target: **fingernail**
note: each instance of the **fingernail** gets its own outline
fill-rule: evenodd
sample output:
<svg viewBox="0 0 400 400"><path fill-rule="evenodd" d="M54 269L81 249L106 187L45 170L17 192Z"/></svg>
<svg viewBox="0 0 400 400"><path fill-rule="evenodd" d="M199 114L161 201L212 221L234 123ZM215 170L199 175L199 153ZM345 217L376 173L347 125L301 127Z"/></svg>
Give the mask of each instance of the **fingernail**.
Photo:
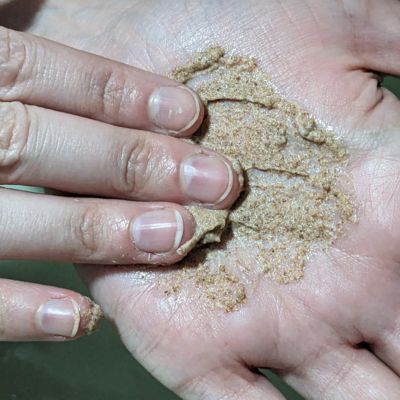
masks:
<svg viewBox="0 0 400 400"><path fill-rule="evenodd" d="M183 219L181 215L177 210L169 209L162 210L156 210L147 212L137 217L131 225L131 231L132 239L136 247L144 252L153 253L165 253L178 248L182 240L183 234Z"/></svg>
<svg viewBox="0 0 400 400"><path fill-rule="evenodd" d="M80 312L78 304L74 301L70 299L52 299L41 305L36 314L36 323L41 330L47 334L68 337L74 337L78 332L80 321Z"/></svg>
<svg viewBox="0 0 400 400"><path fill-rule="evenodd" d="M181 186L186 195L196 202L217 204L226 199L232 189L233 183L233 173L231 167L223 160L215 156L210 156L201 154L197 154L189 157L181 163L180 172Z"/></svg>
<svg viewBox="0 0 400 400"><path fill-rule="evenodd" d="M201 107L199 98L189 89L183 86L167 86L157 88L151 95L149 99L149 115L153 123L162 130L174 134L181 132L191 127L196 122L199 117Z"/></svg>

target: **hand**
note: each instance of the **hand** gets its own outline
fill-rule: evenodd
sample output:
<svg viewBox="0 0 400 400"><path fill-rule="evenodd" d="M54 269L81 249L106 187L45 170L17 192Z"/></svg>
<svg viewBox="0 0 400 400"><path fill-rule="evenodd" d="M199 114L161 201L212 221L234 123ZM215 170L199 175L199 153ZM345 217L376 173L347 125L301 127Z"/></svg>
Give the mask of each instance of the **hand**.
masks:
<svg viewBox="0 0 400 400"><path fill-rule="evenodd" d="M48 259L101 264L170 263L180 259L175 250L193 235L194 223L189 213L180 204L196 202L219 208L232 204L238 193L237 176L229 180L231 164L215 153L168 136L186 136L195 131L201 122L203 113L201 102L192 91L169 79L30 35L0 27L0 184L37 185L83 195L118 198L123 200L63 197L30 194L8 189L0 189L0 259ZM80 336L96 322L100 313L87 297L65 290L4 280L0 280L0 340L63 340ZM202 186L210 188L205 194ZM127 200L139 200L148 202L133 202Z"/></svg>
<svg viewBox="0 0 400 400"><path fill-rule="evenodd" d="M187 59L190 52L217 43L243 54L255 55L280 91L307 108L335 129L348 144L352 152L349 171L359 204L359 224L328 253L317 257L307 266L305 279L285 287L263 279L240 311L228 314L211 311L192 299L178 304L160 295L151 284L143 284L138 273L127 269L85 267L84 271L94 295L117 326L125 345L154 375L185 399L283 399L264 378L253 372L255 367L271 367L309 399L394 399L400 396L399 242L400 230L398 171L400 167L400 103L395 97L377 85L376 76L370 70L400 74L400 3L394 0L372 2L364 0L252 1L177 1L166 3L162 0L144 0L104 6L98 1L88 1L83 14L74 13L83 5L77 1L68 2L68 15L76 16L73 21L79 28L74 37L64 36L69 23L60 10L44 9L32 30L160 73ZM54 28L63 19L64 27L56 32ZM95 39L86 37L88 33L96 33Z"/></svg>

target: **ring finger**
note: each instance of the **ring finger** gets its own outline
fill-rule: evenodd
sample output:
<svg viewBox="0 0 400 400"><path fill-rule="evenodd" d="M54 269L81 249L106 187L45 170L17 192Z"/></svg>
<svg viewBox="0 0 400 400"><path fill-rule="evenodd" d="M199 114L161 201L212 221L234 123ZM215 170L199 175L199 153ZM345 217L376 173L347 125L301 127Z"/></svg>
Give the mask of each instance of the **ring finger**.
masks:
<svg viewBox="0 0 400 400"><path fill-rule="evenodd" d="M181 206L169 203L141 203L116 200L84 199L42 195L7 189L0 189L0 259L29 259L66 261L84 263L119 264L144 264L151 263L164 264L177 262L181 257L176 252L177 248L193 236L194 230L194 223L190 214Z"/></svg>

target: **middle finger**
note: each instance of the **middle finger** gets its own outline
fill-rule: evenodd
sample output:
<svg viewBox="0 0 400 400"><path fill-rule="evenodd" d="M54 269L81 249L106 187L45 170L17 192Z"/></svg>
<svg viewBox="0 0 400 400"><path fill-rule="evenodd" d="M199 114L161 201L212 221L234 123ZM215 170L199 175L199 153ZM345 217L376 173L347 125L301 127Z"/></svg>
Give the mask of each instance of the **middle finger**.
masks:
<svg viewBox="0 0 400 400"><path fill-rule="evenodd" d="M239 183L237 175L227 159L210 150L173 138L146 132L117 127L80 117L15 102L0 104L0 169L0 183L42 186L75 193L150 201L165 201L183 204L200 203L216 208L227 208L234 202L239 193Z"/></svg>

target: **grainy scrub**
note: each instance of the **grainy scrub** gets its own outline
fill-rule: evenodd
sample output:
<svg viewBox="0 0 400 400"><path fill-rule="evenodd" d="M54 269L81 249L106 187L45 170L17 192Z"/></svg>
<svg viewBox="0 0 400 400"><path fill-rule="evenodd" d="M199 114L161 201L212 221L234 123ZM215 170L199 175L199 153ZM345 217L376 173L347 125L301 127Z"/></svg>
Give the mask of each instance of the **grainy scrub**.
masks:
<svg viewBox="0 0 400 400"><path fill-rule="evenodd" d="M196 239L177 251L186 254L197 240L201 245L195 249L172 271L164 275L159 283L167 295L179 296L184 287L191 285L200 299L213 306L229 311L237 309L246 299L246 288L251 287L252 280L261 275L283 284L298 280L303 276L305 262L311 253L327 249L343 232L345 224L355 221L355 210L350 197L339 186L339 179L347 162L346 148L332 133L324 129L306 112L276 93L254 59L237 56L227 57L222 48L216 47L195 55L188 64L176 67L172 74L173 78L194 88L207 106L208 115L199 135L192 141L224 154L230 159L238 161L243 171L244 183L242 196L230 211L201 210L196 207L189 207L198 224Z"/></svg>

